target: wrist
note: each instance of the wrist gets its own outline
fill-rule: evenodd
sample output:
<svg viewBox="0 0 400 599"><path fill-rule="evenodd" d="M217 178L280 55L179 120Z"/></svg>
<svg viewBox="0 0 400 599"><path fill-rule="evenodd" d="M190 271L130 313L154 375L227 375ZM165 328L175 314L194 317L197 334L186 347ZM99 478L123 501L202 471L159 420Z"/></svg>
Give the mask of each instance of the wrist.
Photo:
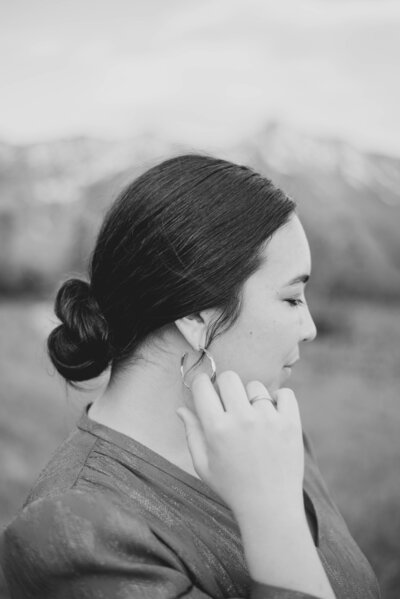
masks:
<svg viewBox="0 0 400 599"><path fill-rule="evenodd" d="M286 501L280 498L272 501L270 497L252 497L235 505L231 508L236 518L239 522L244 521L263 521L267 518L273 523L274 517L279 524L286 520L294 524L298 524L307 523L302 490L300 496L296 497L292 497Z"/></svg>

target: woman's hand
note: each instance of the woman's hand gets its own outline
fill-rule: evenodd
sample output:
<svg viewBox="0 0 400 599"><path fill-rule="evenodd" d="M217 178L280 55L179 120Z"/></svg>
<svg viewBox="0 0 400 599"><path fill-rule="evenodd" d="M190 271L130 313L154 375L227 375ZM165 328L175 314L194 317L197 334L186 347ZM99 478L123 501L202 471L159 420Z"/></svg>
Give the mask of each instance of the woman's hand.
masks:
<svg viewBox="0 0 400 599"><path fill-rule="evenodd" d="M261 583L299 592L325 599L336 599L310 533L304 510L302 487L304 471L304 454L301 423L297 401L291 389L280 389L275 394L277 408L268 400L260 400L251 405L248 400L260 394L269 395L264 385L257 381L249 382L245 389L237 372L225 371L217 377L220 398L205 372L196 376L192 384L195 413L183 406L176 411L184 421L188 444L196 472L228 505L236 517L241 534L246 561L252 578Z"/></svg>
<svg viewBox="0 0 400 599"><path fill-rule="evenodd" d="M176 411L184 422L188 445L196 472L228 505L238 517L252 510L270 510L271 515L291 511L297 513L304 509L302 490L304 470L304 454L301 421L296 397L291 389L283 388L274 393L277 407L267 400L260 400L251 405L248 400L257 395L271 395L259 380L248 383L246 392L238 373L226 370L217 377L220 398L207 374L203 373L196 376L192 384L193 402L196 414L184 406Z"/></svg>

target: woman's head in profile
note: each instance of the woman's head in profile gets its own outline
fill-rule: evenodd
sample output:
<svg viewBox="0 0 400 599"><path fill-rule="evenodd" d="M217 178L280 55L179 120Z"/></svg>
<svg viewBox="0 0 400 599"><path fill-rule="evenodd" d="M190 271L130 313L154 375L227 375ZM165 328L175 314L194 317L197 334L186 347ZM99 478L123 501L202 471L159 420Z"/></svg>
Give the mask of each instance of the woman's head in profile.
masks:
<svg viewBox="0 0 400 599"><path fill-rule="evenodd" d="M101 228L91 257L88 283L72 278L62 285L56 298L56 313L62 323L50 334L48 341L49 354L57 370L70 382L93 379L111 365L111 381L141 358L145 347L149 357L153 356L152 350L190 354L188 380L198 372L199 347L205 348L212 354L218 371L235 370L243 381L258 379L271 389L280 387L289 374L289 366L298 359L300 342L314 339L316 330L304 297L304 288L311 269L310 251L305 233L295 211L295 203L269 180L250 169L227 161L199 155L186 155L167 160L147 171L126 187L108 211ZM179 373L180 362L177 358L176 367Z"/></svg>

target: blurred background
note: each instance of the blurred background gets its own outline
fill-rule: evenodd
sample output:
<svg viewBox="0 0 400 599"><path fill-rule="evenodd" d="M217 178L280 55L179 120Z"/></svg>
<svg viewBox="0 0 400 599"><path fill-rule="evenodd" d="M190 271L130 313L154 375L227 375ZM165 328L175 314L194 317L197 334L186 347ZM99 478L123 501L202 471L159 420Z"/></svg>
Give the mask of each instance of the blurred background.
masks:
<svg viewBox="0 0 400 599"><path fill-rule="evenodd" d="M272 179L298 202L298 211L309 237L313 259L313 276L308 288L309 303L320 332L316 341L305 348L290 382L299 400L303 424L314 445L322 473L352 533L378 575L384 599L400 597L400 351L400 78L400 2L388 0L117 0L70 0L64 3L47 0L1 0L0 13L0 528L11 520L39 472L61 440L69 433L82 409L105 381L91 385L85 394L69 390L55 374L45 354L46 335L57 322L51 307L58 284L67 277L84 273L102 215L125 183L156 162L186 151L204 152L250 165ZM9 597L0 575L0 598Z"/></svg>

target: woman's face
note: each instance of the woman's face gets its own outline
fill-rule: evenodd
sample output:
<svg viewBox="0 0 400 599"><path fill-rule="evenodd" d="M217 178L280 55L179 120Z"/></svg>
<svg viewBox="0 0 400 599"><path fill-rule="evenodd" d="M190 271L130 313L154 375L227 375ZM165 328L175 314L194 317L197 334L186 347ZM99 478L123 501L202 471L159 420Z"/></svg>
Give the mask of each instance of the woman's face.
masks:
<svg viewBox="0 0 400 599"><path fill-rule="evenodd" d="M316 335L316 328L305 300L304 289L311 270L311 261L309 245L303 228L297 216L293 214L288 223L275 232L265 250L265 263L245 282L242 309L239 318L231 329L217 337L210 347L210 351L216 362L217 374L226 370L236 370L244 385L252 380L260 380L271 392L282 386L290 374L289 366L299 359L299 342L313 340Z"/></svg>

